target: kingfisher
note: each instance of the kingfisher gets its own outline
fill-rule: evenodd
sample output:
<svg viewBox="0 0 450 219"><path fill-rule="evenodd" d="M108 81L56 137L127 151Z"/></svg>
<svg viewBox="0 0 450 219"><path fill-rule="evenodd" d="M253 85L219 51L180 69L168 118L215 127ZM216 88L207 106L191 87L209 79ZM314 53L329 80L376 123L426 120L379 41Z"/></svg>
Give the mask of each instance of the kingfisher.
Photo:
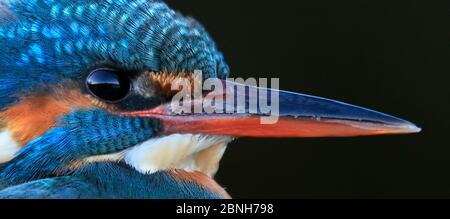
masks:
<svg viewBox="0 0 450 219"><path fill-rule="evenodd" d="M341 137L386 134L418 133L421 129L406 120L361 107L329 99L230 81L230 69L214 41L200 23L173 10L161 0L0 0L0 133L0 198L56 198L83 199L98 198L215 199L230 198L229 193L213 179L229 142L240 137L268 138L303 137ZM198 95L186 100L187 110L180 113L173 100L183 90L173 84L179 81L197 83L211 78L217 89L200 88ZM272 115L260 105L251 109L253 99L266 100L268 104L277 104L275 121L263 123L263 119ZM209 99L213 110L189 110L205 103ZM219 101L220 97L231 97L242 101ZM238 110L217 110L225 105ZM188 88L182 97L190 93Z"/></svg>

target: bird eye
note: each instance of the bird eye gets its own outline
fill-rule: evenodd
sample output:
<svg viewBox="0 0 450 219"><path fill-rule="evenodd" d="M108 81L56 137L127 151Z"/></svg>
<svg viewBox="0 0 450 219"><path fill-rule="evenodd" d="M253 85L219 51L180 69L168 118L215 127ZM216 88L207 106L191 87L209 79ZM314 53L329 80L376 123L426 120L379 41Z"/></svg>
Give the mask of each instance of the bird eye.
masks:
<svg viewBox="0 0 450 219"><path fill-rule="evenodd" d="M121 100L128 96L131 86L131 82L129 78L124 74L114 69L96 69L90 73L86 80L86 84L89 91L95 96L100 99L104 101L113 103Z"/></svg>

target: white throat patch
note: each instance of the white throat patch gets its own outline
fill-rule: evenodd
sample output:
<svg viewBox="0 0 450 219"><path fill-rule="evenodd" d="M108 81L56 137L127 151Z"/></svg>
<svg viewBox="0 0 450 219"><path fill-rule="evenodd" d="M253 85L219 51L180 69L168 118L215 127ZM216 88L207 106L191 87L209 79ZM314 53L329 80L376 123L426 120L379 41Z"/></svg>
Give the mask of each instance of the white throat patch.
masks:
<svg viewBox="0 0 450 219"><path fill-rule="evenodd" d="M13 139L11 135L8 131L1 131L0 129L0 163L4 163L9 161L14 158L16 154L20 149L19 145Z"/></svg>
<svg viewBox="0 0 450 219"><path fill-rule="evenodd" d="M123 160L138 171L142 173L149 174L162 170L179 169L191 172L194 171L200 171L212 177L217 172L220 161L225 151L227 144L232 141L232 138L227 136L215 136L192 134L174 134L157 138L153 138L131 148L116 154L97 156L86 158L83 162L94 162L108 160L112 161Z"/></svg>

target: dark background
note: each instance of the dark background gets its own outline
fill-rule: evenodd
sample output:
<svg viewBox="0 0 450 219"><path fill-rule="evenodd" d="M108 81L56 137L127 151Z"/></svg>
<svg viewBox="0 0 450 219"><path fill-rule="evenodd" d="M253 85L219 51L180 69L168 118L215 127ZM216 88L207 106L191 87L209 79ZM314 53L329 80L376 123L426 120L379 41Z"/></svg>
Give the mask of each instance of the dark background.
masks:
<svg viewBox="0 0 450 219"><path fill-rule="evenodd" d="M205 25L225 55L232 70L232 76L251 77L279 77L281 89L294 91L336 99L396 115L416 123L423 128L422 133L413 135L346 138L302 139L240 139L232 143L226 153L216 178L234 198L371 198L450 197L450 145L448 141L450 98L450 4L431 1L330 1L193 0L186 1L170 0L169 5L187 15L193 16Z"/></svg>

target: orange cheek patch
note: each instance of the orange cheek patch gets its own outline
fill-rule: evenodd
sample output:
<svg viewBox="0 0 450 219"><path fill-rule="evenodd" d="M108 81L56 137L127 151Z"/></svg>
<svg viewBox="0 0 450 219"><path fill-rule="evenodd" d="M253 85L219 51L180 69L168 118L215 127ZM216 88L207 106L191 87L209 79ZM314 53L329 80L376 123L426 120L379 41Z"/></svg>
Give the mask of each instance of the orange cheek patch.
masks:
<svg viewBox="0 0 450 219"><path fill-rule="evenodd" d="M214 180L203 173L198 171L193 172L189 172L181 170L172 170L171 173L174 177L177 180L183 182L192 182L205 188L214 193L219 194L224 198L227 199L231 199L231 196L215 181Z"/></svg>
<svg viewBox="0 0 450 219"><path fill-rule="evenodd" d="M201 86L202 79L191 73L176 73L164 72L161 72L157 73L149 73L149 79L153 84L156 90L162 93L170 95L173 95L179 92L181 88L176 84L180 85L182 84L180 80L180 79L185 80L191 85L192 85L193 87L194 83L199 83ZM174 88L176 89L171 89Z"/></svg>
<svg viewBox="0 0 450 219"><path fill-rule="evenodd" d="M61 116L76 108L86 108L94 106L91 100L83 95L79 91L71 90L62 90L57 92L59 97L49 94L46 96L28 96L21 98L21 102L8 108L4 111L0 113L0 117L6 125L3 127L11 133L14 140L22 147L33 139L43 134L54 126L57 119Z"/></svg>

